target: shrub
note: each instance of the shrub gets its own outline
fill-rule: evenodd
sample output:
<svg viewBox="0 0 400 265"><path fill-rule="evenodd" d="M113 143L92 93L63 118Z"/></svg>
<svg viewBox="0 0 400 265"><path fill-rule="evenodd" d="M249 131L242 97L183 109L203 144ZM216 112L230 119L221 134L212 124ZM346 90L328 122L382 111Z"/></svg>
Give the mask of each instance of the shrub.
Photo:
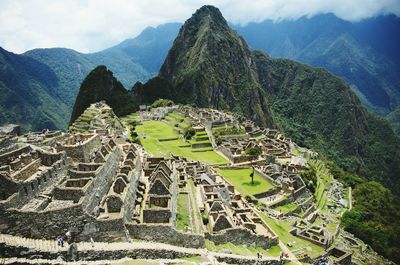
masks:
<svg viewBox="0 0 400 265"><path fill-rule="evenodd" d="M249 155L259 157L257 156L261 155L262 152L260 147L249 147L251 148L247 148L245 151L246 154Z"/></svg>
<svg viewBox="0 0 400 265"><path fill-rule="evenodd" d="M190 140L195 134L195 130L191 127L189 127L185 129L184 132L184 137L186 140Z"/></svg>

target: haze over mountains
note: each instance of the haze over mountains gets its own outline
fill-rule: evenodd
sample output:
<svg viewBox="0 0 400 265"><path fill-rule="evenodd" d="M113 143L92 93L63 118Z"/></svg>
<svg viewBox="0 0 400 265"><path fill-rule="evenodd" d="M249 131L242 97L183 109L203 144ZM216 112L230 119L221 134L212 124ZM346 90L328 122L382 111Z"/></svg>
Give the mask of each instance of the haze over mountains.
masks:
<svg viewBox="0 0 400 265"><path fill-rule="evenodd" d="M400 20L394 16L382 16L353 23L342 20L330 13L309 18L304 17L294 21L252 23L246 26L230 25L246 40L250 47L262 50L274 57L284 57L322 67L346 79L365 105L373 111L389 118L395 128L399 129L400 79L398 75L400 68L400 56L397 51L400 44ZM4 68L0 74L2 102L1 123L12 122L21 122L25 129L58 128L66 128L69 115L80 85L87 74L98 65L105 64L126 88L131 88L136 81L145 81L157 73L182 24L178 23L169 23L154 28L149 27L134 39L129 39L115 46L94 54L84 54L65 48L35 49L20 55L1 50L3 66L10 64L10 68ZM8 69L12 69L12 61L27 61L22 56L29 57L47 66L52 73L39 77L23 74L19 81L26 89L51 99L44 102L30 102L21 91L6 84L11 77ZM22 119L23 108L36 110L29 112L33 119ZM48 83L48 76L57 76L52 89ZM12 112L7 104L12 97L14 103ZM51 115L46 114L46 109L52 109ZM32 80L36 80L34 86Z"/></svg>

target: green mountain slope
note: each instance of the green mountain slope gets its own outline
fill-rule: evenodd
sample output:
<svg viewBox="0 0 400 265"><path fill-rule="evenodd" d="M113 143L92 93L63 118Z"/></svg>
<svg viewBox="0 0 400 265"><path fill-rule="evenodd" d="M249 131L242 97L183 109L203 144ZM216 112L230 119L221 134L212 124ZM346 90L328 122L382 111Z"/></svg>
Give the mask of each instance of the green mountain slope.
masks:
<svg viewBox="0 0 400 265"><path fill-rule="evenodd" d="M388 15L371 18L356 22L345 21L332 14L321 14L311 17L305 17L295 20L285 20L277 22L268 20L258 23L251 23L245 26L234 26L253 48L262 50L274 57L284 57L319 67L323 67L345 79L359 96L365 106L377 113L384 116L395 109L400 103L400 78L398 74L400 70L400 58L398 50L400 43L400 20L395 15Z"/></svg>
<svg viewBox="0 0 400 265"><path fill-rule="evenodd" d="M136 110L137 104L135 104L133 97L114 76L112 72L105 66L99 66L92 70L82 83L73 108L70 121L70 125L93 103L104 100L109 106L113 108L114 112L117 116L125 115Z"/></svg>
<svg viewBox="0 0 400 265"><path fill-rule="evenodd" d="M268 99L258 83L256 67L251 58L251 52L245 41L238 36L228 25L219 10L211 6L205 6L200 9L189 19L185 23L181 29L160 70L159 76L169 81L175 89L176 95L173 99L177 102L188 103L195 103L199 106L209 106L243 113L264 125L272 125L272 117L269 113Z"/></svg>
<svg viewBox="0 0 400 265"><path fill-rule="evenodd" d="M58 48L54 48L50 49L37 49L26 52L24 55L35 59L49 66L55 73L59 80L59 88L57 89L57 93L71 109L74 102L80 86L84 78L98 65L105 65L112 70L125 86L130 86L135 82L139 80L147 80L150 76L148 72L123 53L116 51L112 53L103 53L83 54L70 49Z"/></svg>
<svg viewBox="0 0 400 265"><path fill-rule="evenodd" d="M0 124L11 123L17 123L21 125L23 130L40 130L44 128L54 129L59 128L65 128L67 124L65 117L68 117L69 113L68 107L64 103L58 95L59 80L52 70L47 66L33 59L8 52L0 47Z"/></svg>
<svg viewBox="0 0 400 265"><path fill-rule="evenodd" d="M315 68L285 59L273 59L260 52L254 52L254 56L259 72L260 82L270 97L273 112L278 126L299 144L310 147L318 151L347 171L358 174L368 179L378 180L396 191L399 186L400 164L400 141L385 120L367 112L362 106L360 101L343 80L322 69Z"/></svg>

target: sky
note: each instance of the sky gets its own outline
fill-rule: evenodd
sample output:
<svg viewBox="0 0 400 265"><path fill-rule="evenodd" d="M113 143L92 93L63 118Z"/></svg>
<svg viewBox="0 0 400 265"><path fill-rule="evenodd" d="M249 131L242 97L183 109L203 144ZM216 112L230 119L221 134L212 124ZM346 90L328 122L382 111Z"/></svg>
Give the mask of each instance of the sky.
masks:
<svg viewBox="0 0 400 265"><path fill-rule="evenodd" d="M296 19L303 16L311 16L322 13L333 13L337 16L346 20L355 21L383 14L393 13L400 17L400 0L239 0L218 0L211 1L193 0L55 0L0 0L0 46L12 52L19 53L35 48L64 47L74 49L81 52L95 52L113 46L126 39L135 37L144 29L149 26L155 26L170 22L183 22L200 7L206 4L210 4L219 8L226 19L231 23L245 25L250 22L260 22L267 19L271 19L277 21L287 19Z"/></svg>

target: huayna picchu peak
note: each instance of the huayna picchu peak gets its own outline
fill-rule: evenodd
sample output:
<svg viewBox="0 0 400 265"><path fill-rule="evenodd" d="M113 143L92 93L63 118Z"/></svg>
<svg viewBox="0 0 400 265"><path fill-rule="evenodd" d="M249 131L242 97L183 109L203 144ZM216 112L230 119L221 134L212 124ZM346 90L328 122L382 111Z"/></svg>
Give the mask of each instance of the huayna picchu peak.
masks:
<svg viewBox="0 0 400 265"><path fill-rule="evenodd" d="M169 81L174 88L175 101L185 103L193 103L203 107L208 106L216 108L240 112L264 125L272 126L273 122L267 97L258 82L257 71L251 52L245 41L230 28L218 9L211 6L204 6L195 12L192 17L185 22L173 44L160 70L159 76Z"/></svg>
<svg viewBox="0 0 400 265"><path fill-rule="evenodd" d="M280 265L285 264L392 264L400 260L400 140L387 121L369 112L347 81L325 69L274 56L252 48L231 26L217 7L206 5L196 10L184 23L146 29L137 37L100 52L85 54L66 49L36 49L20 55L10 53L0 48L0 89L7 97L0 99L0 118L9 120L14 110L18 123L25 111L27 119L39 117L42 128L30 127L29 121L22 122L22 131L16 123L0 127L0 256L8 264L42 263L59 264L71 261L104 264L242 264ZM76 95L67 131L57 130L52 118L64 123L62 115L73 102L67 95ZM356 47L358 40L346 32L339 45L351 39L351 47ZM75 86L76 94L60 89L68 83ZM337 58L343 65L350 49ZM324 50L322 41L313 44L319 51ZM310 29L297 31L297 40ZM281 42L286 48L291 45L288 39ZM394 124L399 115L390 115ZM54 106L46 109L46 100Z"/></svg>

